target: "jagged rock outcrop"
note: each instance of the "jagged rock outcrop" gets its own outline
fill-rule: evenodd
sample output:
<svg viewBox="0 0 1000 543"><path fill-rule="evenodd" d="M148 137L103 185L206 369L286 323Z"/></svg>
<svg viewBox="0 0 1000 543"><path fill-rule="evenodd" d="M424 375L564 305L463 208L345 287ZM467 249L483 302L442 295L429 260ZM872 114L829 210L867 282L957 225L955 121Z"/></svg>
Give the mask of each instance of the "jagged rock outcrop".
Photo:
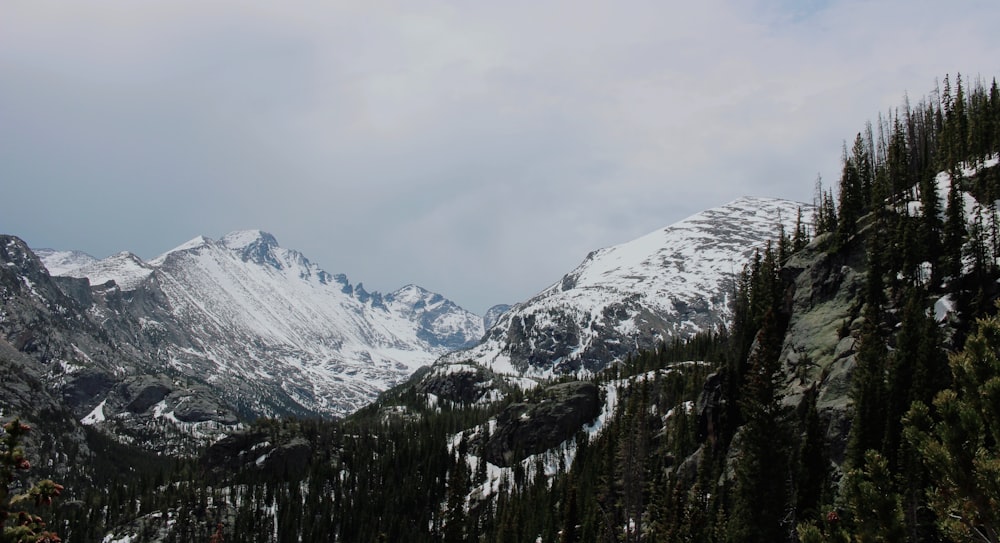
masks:
<svg viewBox="0 0 1000 543"><path fill-rule="evenodd" d="M806 393L814 389L817 396L817 408L828 427L827 438L833 460L839 464L842 460L847 441L851 418L850 381L855 362L860 319L862 294L866 279L864 232L849 244L834 251L829 251L830 235L821 236L804 249L791 257L782 270L783 275L791 284L790 317L782 348L780 360L785 378L783 401L789 407L797 407Z"/></svg>
<svg viewBox="0 0 1000 543"><path fill-rule="evenodd" d="M511 306L507 304L497 304L488 309L483 318L484 330L488 330L493 327L503 314L511 308Z"/></svg>
<svg viewBox="0 0 1000 543"><path fill-rule="evenodd" d="M714 443L718 438L718 429L722 415L726 407L726 399L723 393L723 376L719 373L713 373L706 380L702 391L698 398L695 407L698 422L697 429L697 436L700 441L710 441Z"/></svg>
<svg viewBox="0 0 1000 543"><path fill-rule="evenodd" d="M456 404L473 404L485 398L491 391L495 391L500 384L492 372L482 367L471 364L465 365L457 364L433 369L425 374L416 377L416 391L423 394L432 394L443 400Z"/></svg>
<svg viewBox="0 0 1000 543"><path fill-rule="evenodd" d="M779 359L781 365L783 388L779 393L787 416L792 416L808 395L815 395L818 411L827 428L826 439L831 460L838 464L842 463L852 418L850 393L851 373L854 367L860 323L861 301L866 278L864 231L847 245L831 250L831 234L819 236L806 247L793 255L780 271L788 286L783 313L789 318ZM728 408L722 373L713 373L707 378L695 406L698 423L698 437L700 441L715 442L719 437L718 431L721 417ZM692 480L704 453L703 446L677 466L677 474L683 480ZM730 447L729 468L725 476L732 476L731 466L739 454L741 433L737 428Z"/></svg>
<svg viewBox="0 0 1000 543"><path fill-rule="evenodd" d="M496 417L496 426L492 433L480 446L482 456L489 462L499 466L509 466L531 455L547 451L572 437L587 423L595 419L601 410L597 385L587 382L570 382L550 386L540 391L539 397L531 403L513 403Z"/></svg>
<svg viewBox="0 0 1000 543"><path fill-rule="evenodd" d="M305 471L312 456L314 445L302 436L277 437L262 431L252 431L229 435L208 447L200 462L209 470L226 474L254 473L277 478L296 477Z"/></svg>
<svg viewBox="0 0 1000 543"><path fill-rule="evenodd" d="M82 469L93 457L84 428L77 421L74 415L43 381L35 361L12 347L8 342L0 338L0 418L5 422L16 417L34 429L25 436L24 448L33 465L33 475L67 482L79 480L87 475L87 469Z"/></svg>

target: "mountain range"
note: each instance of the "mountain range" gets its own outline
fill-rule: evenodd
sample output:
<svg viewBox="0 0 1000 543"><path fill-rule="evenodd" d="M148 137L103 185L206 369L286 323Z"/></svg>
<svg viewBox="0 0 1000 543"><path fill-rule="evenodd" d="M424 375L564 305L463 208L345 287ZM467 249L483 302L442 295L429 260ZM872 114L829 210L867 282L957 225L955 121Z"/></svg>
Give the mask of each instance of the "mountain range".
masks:
<svg viewBox="0 0 1000 543"><path fill-rule="evenodd" d="M371 402L379 394L426 366L467 368L466 363L497 373L537 378L562 373L598 370L641 349L725 324L736 272L779 231L791 232L800 209L806 222L812 215L800 204L778 199L742 198L623 244L591 252L575 270L527 301L511 306L498 306L481 318L440 295L411 284L389 294L369 292L343 275L328 274L299 252L281 247L273 236L260 230L236 231L215 240L199 236L147 262L128 251L99 260L78 251L32 250L18 238L6 236L2 272L8 275L1 332L14 349L34 356L49 387L65 400L77 419L127 441L155 449L161 448L164 432L173 436L172 449L184 449L184 439L208 442L239 427L242 421L278 416L332 417L346 415ZM39 317L62 334L34 334Z"/></svg>

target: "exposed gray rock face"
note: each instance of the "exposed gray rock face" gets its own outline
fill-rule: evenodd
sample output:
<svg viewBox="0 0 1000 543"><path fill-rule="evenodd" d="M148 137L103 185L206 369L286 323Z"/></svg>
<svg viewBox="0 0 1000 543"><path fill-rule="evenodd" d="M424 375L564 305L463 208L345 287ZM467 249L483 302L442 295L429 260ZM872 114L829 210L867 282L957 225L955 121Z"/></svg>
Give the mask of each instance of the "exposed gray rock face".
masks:
<svg viewBox="0 0 1000 543"><path fill-rule="evenodd" d="M492 390L497 387L496 376L490 371L483 367L471 365L455 365L447 367L443 370L435 369L419 379L416 384L416 389L419 393L434 394L439 398L455 404L472 404L481 400Z"/></svg>
<svg viewBox="0 0 1000 543"><path fill-rule="evenodd" d="M809 394L815 394L820 415L827 427L826 438L831 458L838 465L842 463L851 424L850 378L855 363L861 311L860 302L866 279L864 231L847 246L832 252L828 251L830 235L817 237L806 248L792 256L780 272L791 286L787 294L785 312L790 316L780 356L784 386L780 393L787 415L803 407L802 402ZM699 440L712 441L716 439L720 415L726 410L726 400L721 374L712 374L707 379L695 407L698 420ZM703 447L679 464L677 474L684 480L692 478L703 455ZM739 453L741 432L737 431L732 443L728 463L732 464ZM731 468L725 476L732 476Z"/></svg>
<svg viewBox="0 0 1000 543"><path fill-rule="evenodd" d="M52 278L32 251L19 238L0 235L0 341L5 347L2 357L39 383L43 383L44 394L36 391L33 395L43 406L50 396L56 403L49 409L70 414L71 419L114 429L112 433L122 441L139 444L163 452L192 452L202 440L178 430L171 439L160 441L150 438L152 429L175 423L175 419L161 420L169 411L151 409L161 402L167 409L171 400L184 396L202 406L200 413L219 432L236 423L235 412L204 385L189 377L180 380L164 375L154 379L148 376L161 374L157 358L146 353L157 353L158 337L142 333L142 325L121 311L125 300L114 282L90 289L86 279ZM27 418L38 409L12 388L0 400L11 405L3 411L9 416L20 415ZM83 433L70 425L66 433Z"/></svg>
<svg viewBox="0 0 1000 543"><path fill-rule="evenodd" d="M4 423L18 416L22 422L32 427L23 445L33 465L32 477L51 478L67 482L83 475L79 466L87 466L93 456L88 444L84 430L76 420L73 414L42 380L36 361L13 348L6 340L0 337L0 373L3 377L0 381L0 418ZM72 457L66 455L71 450Z"/></svg>
<svg viewBox="0 0 1000 543"><path fill-rule="evenodd" d="M507 304L498 304L489 308L483 318L484 329L488 330L493 327L503 314L511 308L511 306Z"/></svg>
<svg viewBox="0 0 1000 543"><path fill-rule="evenodd" d="M698 437L700 441L710 441L715 442L718 438L718 430L720 418L725 410L726 402L723 392L722 376L718 373L714 373L707 378L702 391L698 398L695 409L698 419Z"/></svg>
<svg viewBox="0 0 1000 543"><path fill-rule="evenodd" d="M140 376L131 382L124 384L125 391L124 396L132 400L124 407L129 411L135 413L142 413L149 410L163 400L171 391L171 387L162 381L144 376Z"/></svg>
<svg viewBox="0 0 1000 543"><path fill-rule="evenodd" d="M866 265L864 261L864 236L857 236L850 245L832 253L824 250L830 243L824 235L792 257L781 272L792 281L791 316L784 340L780 359L785 377L784 404L796 408L806 393L815 387L817 394L817 408L828 426L827 439L830 446L832 459L839 464L842 460L850 427L851 412L850 381L856 358L857 338L860 328L860 302L866 279Z"/></svg>
<svg viewBox="0 0 1000 543"><path fill-rule="evenodd" d="M481 454L488 461L499 466L509 466L531 455L546 451L574 436L585 424L594 420L600 412L598 388L590 382L569 382L550 386L543 390L541 398L533 403L517 403L509 405L497 418L495 430L481 446Z"/></svg>
<svg viewBox="0 0 1000 543"><path fill-rule="evenodd" d="M262 431L252 431L231 434L208 447L200 462L209 470L229 475L250 474L255 478L272 477L284 480L288 477L297 477L305 472L316 449L316 444L301 436L275 434Z"/></svg>

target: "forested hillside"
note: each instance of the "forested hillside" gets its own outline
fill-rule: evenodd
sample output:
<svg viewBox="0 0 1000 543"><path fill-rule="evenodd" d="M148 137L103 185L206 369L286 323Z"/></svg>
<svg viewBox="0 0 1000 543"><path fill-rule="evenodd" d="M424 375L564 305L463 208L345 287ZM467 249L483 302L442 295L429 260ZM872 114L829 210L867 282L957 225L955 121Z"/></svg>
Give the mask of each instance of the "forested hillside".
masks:
<svg viewBox="0 0 1000 543"><path fill-rule="evenodd" d="M779 234L741 273L733 297L733 321L726 327L667 343L593 375L570 375L525 390L509 385L484 399L467 402L422 390L419 375L342 421L260 420L246 432L219 441L197 459L150 463L144 455L95 440L90 446L97 458L113 453L119 470L100 469L89 488L69 488L53 509L41 512L66 541L412 541L551 542L1000 541L1000 321L997 310L1000 246L1000 165L1000 92L998 84L947 76L929 97L878 116L844 146L842 176L834 188L816 187L817 221Z"/></svg>

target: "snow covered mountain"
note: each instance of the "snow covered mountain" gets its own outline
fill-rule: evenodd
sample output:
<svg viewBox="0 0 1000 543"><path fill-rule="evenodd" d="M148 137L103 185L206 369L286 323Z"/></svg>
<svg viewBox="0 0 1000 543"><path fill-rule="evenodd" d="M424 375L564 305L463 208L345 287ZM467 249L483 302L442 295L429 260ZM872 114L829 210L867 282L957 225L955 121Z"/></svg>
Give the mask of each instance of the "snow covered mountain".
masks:
<svg viewBox="0 0 1000 543"><path fill-rule="evenodd" d="M471 361L504 374L540 375L581 370L596 370L641 348L655 347L658 342L674 337L686 337L727 322L730 316L729 303L735 277L756 251L779 236L779 226L792 235L800 208L804 225L812 221L811 206L785 200L746 197L703 212L629 242L590 253L576 269L534 297L507 310L488 331L481 345L444 356L439 364L455 364Z"/></svg>
<svg viewBox="0 0 1000 543"><path fill-rule="evenodd" d="M326 273L298 252L280 247L274 237L258 230L233 232L216 241L200 236L146 263L132 253L121 253L100 261L84 261L74 269L59 268L64 276L88 278L95 291L108 293L91 302L90 313L103 322L136 323L132 341L151 358L153 364L171 374L197 377L243 415L344 415L372 401L376 395L451 349L467 347L483 335L482 317L466 311L439 295L410 284L388 295L366 292L362 285L351 285L345 276ZM43 253L43 260L47 266L58 253ZM95 397L92 403L99 405L103 398Z"/></svg>

